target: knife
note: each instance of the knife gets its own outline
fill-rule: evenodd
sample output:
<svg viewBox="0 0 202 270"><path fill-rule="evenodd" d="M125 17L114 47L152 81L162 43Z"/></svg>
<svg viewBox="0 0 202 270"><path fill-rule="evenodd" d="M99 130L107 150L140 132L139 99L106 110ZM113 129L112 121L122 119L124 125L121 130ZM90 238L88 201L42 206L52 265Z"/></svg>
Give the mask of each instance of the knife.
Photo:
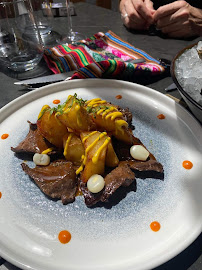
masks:
<svg viewBox="0 0 202 270"><path fill-rule="evenodd" d="M61 81L66 80L67 80L77 71L75 70L73 71L71 71L63 73L50 75L39 77L31 79L24 80L16 82L14 82L15 85L19 85L28 86L36 84L48 83ZM130 59L123 62L129 62L134 64L146 62L147 61L143 58L139 58L141 59Z"/></svg>
<svg viewBox="0 0 202 270"><path fill-rule="evenodd" d="M166 93L167 92L172 91L177 89L177 87L175 83L172 83L172 84L165 88Z"/></svg>
<svg viewBox="0 0 202 270"><path fill-rule="evenodd" d="M27 86L35 84L46 83L48 83L62 81L69 78L74 74L76 70L75 71L71 71L63 73L50 75L39 77L31 79L24 80L16 82L13 83L16 85L20 85Z"/></svg>

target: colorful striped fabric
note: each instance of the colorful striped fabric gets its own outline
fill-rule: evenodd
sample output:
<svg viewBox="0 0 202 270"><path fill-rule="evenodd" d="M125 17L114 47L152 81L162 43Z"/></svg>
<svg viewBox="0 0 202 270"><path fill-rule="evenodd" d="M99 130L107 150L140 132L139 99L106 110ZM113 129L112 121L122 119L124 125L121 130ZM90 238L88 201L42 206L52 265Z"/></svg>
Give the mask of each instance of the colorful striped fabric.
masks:
<svg viewBox="0 0 202 270"><path fill-rule="evenodd" d="M60 73L75 70L75 72L71 79L80 78L115 78L129 80L133 80L134 76L145 75L157 75L162 73L166 70L160 63L160 62L145 52L137 48L126 42L109 30L106 34L100 32L85 40L82 40L73 45L72 44L60 45L50 48L45 49L44 56L49 68L55 73ZM136 64L125 62L130 59L138 59L143 57L147 62Z"/></svg>

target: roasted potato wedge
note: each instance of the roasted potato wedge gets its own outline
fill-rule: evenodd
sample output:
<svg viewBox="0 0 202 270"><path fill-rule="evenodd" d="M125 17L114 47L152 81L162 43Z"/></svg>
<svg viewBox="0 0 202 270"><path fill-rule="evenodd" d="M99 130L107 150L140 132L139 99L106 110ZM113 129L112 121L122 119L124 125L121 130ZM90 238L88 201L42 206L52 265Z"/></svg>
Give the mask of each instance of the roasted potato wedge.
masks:
<svg viewBox="0 0 202 270"><path fill-rule="evenodd" d="M38 118L37 123L37 127L42 135L44 137L52 144L57 147L61 149L63 148L63 136L67 133L67 129L55 116L55 112L53 111L52 113L50 108L48 105L44 105L46 106L43 106Z"/></svg>
<svg viewBox="0 0 202 270"><path fill-rule="evenodd" d="M106 131L102 133L98 131L95 131L91 133L87 133L85 132L80 134L82 141L84 144L85 152L85 156L83 161L84 165L84 169L81 173L81 179L83 182L87 182L90 177L95 174L98 174L103 175L105 170L105 161L106 157L107 147L111 139L107 134Z"/></svg>
<svg viewBox="0 0 202 270"><path fill-rule="evenodd" d="M69 131L63 138L63 143L64 153L63 153L66 159L67 160L72 162L76 165L80 165L82 161L82 156L85 154L84 147L81 141L80 137L79 137L73 133L69 133Z"/></svg>
<svg viewBox="0 0 202 270"><path fill-rule="evenodd" d="M128 127L128 123L126 122L124 117L122 113L118 110L116 106L98 98L93 100L87 101L85 105L87 110L92 118L97 127L100 131L105 131L105 130L112 133L116 138L125 142L129 144L132 144L132 139L130 130Z"/></svg>
<svg viewBox="0 0 202 270"><path fill-rule="evenodd" d="M75 96L69 96L66 102L66 104L63 108L61 112L61 110L56 113L56 116L58 119L60 121L67 127L73 130L78 133L81 131L87 131L91 130L96 127L95 126L90 116L86 110L83 105L84 103L85 102L79 99Z"/></svg>
<svg viewBox="0 0 202 270"><path fill-rule="evenodd" d="M106 166L111 167L116 167L118 165L119 161L119 160L115 152L112 144L111 141L110 141L107 147L106 157L106 161L105 162Z"/></svg>

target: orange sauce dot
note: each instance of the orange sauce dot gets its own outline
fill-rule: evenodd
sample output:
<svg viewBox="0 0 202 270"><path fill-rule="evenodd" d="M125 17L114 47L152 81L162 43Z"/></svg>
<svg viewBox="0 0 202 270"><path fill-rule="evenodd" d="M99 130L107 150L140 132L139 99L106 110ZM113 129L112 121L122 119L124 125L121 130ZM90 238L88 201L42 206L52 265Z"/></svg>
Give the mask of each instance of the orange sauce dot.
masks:
<svg viewBox="0 0 202 270"><path fill-rule="evenodd" d="M117 94L116 99L122 99L122 95L118 95Z"/></svg>
<svg viewBox="0 0 202 270"><path fill-rule="evenodd" d="M59 104L60 102L60 100L56 99L54 101L53 99L53 104Z"/></svg>
<svg viewBox="0 0 202 270"><path fill-rule="evenodd" d="M165 115L164 114L160 114L156 117L161 120L164 119L165 119Z"/></svg>
<svg viewBox="0 0 202 270"><path fill-rule="evenodd" d="M0 194L0 200L2 196L2 195L1 191Z"/></svg>
<svg viewBox="0 0 202 270"><path fill-rule="evenodd" d="M156 221L153 221L150 225L151 230L155 232L159 231L161 227L160 223Z"/></svg>
<svg viewBox="0 0 202 270"><path fill-rule="evenodd" d="M71 239L71 235L69 231L64 230L60 232L58 236L59 241L63 244L67 244Z"/></svg>
<svg viewBox="0 0 202 270"><path fill-rule="evenodd" d="M9 135L10 134L2 134L1 137L1 139L7 139Z"/></svg>
<svg viewBox="0 0 202 270"><path fill-rule="evenodd" d="M192 168L193 167L193 163L187 160L185 160L184 162L183 160L182 166L186 169L188 170Z"/></svg>

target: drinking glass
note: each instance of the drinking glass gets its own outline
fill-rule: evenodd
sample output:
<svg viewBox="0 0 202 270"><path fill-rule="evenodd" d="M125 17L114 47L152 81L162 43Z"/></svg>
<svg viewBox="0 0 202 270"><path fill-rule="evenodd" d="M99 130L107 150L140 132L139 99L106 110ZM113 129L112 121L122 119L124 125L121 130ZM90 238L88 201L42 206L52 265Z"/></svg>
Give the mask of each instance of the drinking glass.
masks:
<svg viewBox="0 0 202 270"><path fill-rule="evenodd" d="M33 12L41 37L44 46L53 46L57 44L57 40L60 38L60 35L54 31L53 30L53 23L54 17L52 11L52 7L51 9L52 4L51 0L30 0L33 8ZM33 25L27 25L26 30L26 36L32 39L33 39L33 30L32 32Z"/></svg>
<svg viewBox="0 0 202 270"><path fill-rule="evenodd" d="M70 10L70 2L71 2L70 0L66 0L67 14L67 21L68 19L67 26L68 32L66 36L62 39L63 43L75 43L79 41L80 40L86 39L85 35L82 34L78 32L74 31L73 32L72 20Z"/></svg>
<svg viewBox="0 0 202 270"><path fill-rule="evenodd" d="M40 61L43 55L43 48L41 39L40 35L35 19L33 15L33 11L32 6L30 0L5 0L0 2L0 60L0 64L6 66L11 69L15 71L21 72L33 69ZM35 38L34 39L30 39L26 37L26 27L31 25L32 27L30 30Z"/></svg>

